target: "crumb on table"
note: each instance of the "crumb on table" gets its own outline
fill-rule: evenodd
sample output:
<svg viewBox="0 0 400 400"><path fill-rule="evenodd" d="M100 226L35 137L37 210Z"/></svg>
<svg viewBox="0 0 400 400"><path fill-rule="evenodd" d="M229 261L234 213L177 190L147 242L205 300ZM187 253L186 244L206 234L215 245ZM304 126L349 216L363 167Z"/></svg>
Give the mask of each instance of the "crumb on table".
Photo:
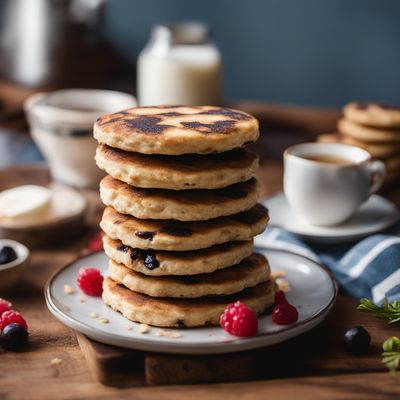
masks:
<svg viewBox="0 0 400 400"><path fill-rule="evenodd" d="M58 365L62 364L62 359L55 357L57 358L53 358L50 362L51 365Z"/></svg>

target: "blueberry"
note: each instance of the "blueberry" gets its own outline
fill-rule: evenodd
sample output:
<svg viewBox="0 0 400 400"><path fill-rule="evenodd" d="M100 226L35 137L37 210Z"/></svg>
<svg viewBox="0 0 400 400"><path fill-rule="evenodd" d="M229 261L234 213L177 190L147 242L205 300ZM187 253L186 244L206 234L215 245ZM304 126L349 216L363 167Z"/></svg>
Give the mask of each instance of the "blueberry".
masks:
<svg viewBox="0 0 400 400"><path fill-rule="evenodd" d="M350 329L345 333L344 338L344 345L346 350L350 353L356 355L361 355L367 353L370 346L371 338L367 330L361 326L357 326Z"/></svg>
<svg viewBox="0 0 400 400"><path fill-rule="evenodd" d="M28 339L28 334L27 330L20 325L16 323L12 323L7 325L2 332L0 337L1 343L4 348L8 350L16 350L20 349L25 346Z"/></svg>
<svg viewBox="0 0 400 400"><path fill-rule="evenodd" d="M156 257L154 250L147 250L145 254L144 260L144 264L147 269L152 270L159 267L160 264Z"/></svg>
<svg viewBox="0 0 400 400"><path fill-rule="evenodd" d="M12 247L8 246L4 246L0 251L0 265L8 263L13 261L17 259L17 255L15 251Z"/></svg>

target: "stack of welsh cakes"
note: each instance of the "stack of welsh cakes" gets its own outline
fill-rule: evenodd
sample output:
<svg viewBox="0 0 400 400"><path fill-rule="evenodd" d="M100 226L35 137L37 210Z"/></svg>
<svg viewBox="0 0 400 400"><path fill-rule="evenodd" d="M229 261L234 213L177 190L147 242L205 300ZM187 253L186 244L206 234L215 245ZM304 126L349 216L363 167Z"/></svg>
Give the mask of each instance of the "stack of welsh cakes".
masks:
<svg viewBox="0 0 400 400"><path fill-rule="evenodd" d="M159 106L135 108L100 117L94 127L94 134L99 143L96 155L97 165L109 174L100 183L101 199L106 206L100 225L104 232L104 248L109 260L109 275L103 282L103 301L130 320L161 327L189 327L218 324L220 315L227 304L239 300L247 304L259 315L274 302L275 284L271 278L269 264L263 255L253 253L253 237L264 230L269 220L267 209L257 203L259 187L254 175L258 167L258 157L243 147L259 137L258 121L247 113L220 107Z"/></svg>
<svg viewBox="0 0 400 400"><path fill-rule="evenodd" d="M386 166L386 175L385 182L390 183L400 178L400 107L391 106L373 102L367 103L353 102L346 105L343 109L343 118L339 119L337 129L339 133L321 135L317 140L324 142L336 142L354 145L364 148L371 154L372 158L382 160Z"/></svg>

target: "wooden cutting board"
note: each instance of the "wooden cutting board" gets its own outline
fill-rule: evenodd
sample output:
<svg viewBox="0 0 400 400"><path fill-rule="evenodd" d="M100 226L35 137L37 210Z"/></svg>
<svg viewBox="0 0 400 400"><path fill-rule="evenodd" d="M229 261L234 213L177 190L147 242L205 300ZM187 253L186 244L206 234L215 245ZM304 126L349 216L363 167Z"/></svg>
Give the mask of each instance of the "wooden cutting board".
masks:
<svg viewBox="0 0 400 400"><path fill-rule="evenodd" d="M346 313L350 309L355 309L356 302L349 297L341 296L326 320L321 325L309 332L281 344L245 352L216 355L177 355L145 352L120 348L95 342L80 333L76 333L78 342L92 372L98 381L108 386L123 387L228 382L233 382L298 376L311 375L325 375L340 374L344 371L367 372L386 371L378 356L381 352L381 344L384 339L374 324L374 320L367 315L360 312ZM342 344L343 334L350 326L362 325L368 329L373 339L370 354L360 357L350 355L345 352Z"/></svg>

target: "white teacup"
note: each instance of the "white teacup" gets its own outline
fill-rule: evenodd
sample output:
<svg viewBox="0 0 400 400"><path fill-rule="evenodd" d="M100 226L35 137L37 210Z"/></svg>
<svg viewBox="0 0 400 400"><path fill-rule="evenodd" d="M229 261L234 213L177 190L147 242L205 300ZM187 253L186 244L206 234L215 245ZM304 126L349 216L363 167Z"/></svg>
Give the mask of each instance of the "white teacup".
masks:
<svg viewBox="0 0 400 400"><path fill-rule="evenodd" d="M314 143L305 143L289 147L284 154L284 192L289 203L296 213L310 223L316 225L326 226L339 224L347 220L371 194L377 191L382 185L385 175L385 164L380 161L372 161L369 153L359 147L342 144Z"/></svg>

